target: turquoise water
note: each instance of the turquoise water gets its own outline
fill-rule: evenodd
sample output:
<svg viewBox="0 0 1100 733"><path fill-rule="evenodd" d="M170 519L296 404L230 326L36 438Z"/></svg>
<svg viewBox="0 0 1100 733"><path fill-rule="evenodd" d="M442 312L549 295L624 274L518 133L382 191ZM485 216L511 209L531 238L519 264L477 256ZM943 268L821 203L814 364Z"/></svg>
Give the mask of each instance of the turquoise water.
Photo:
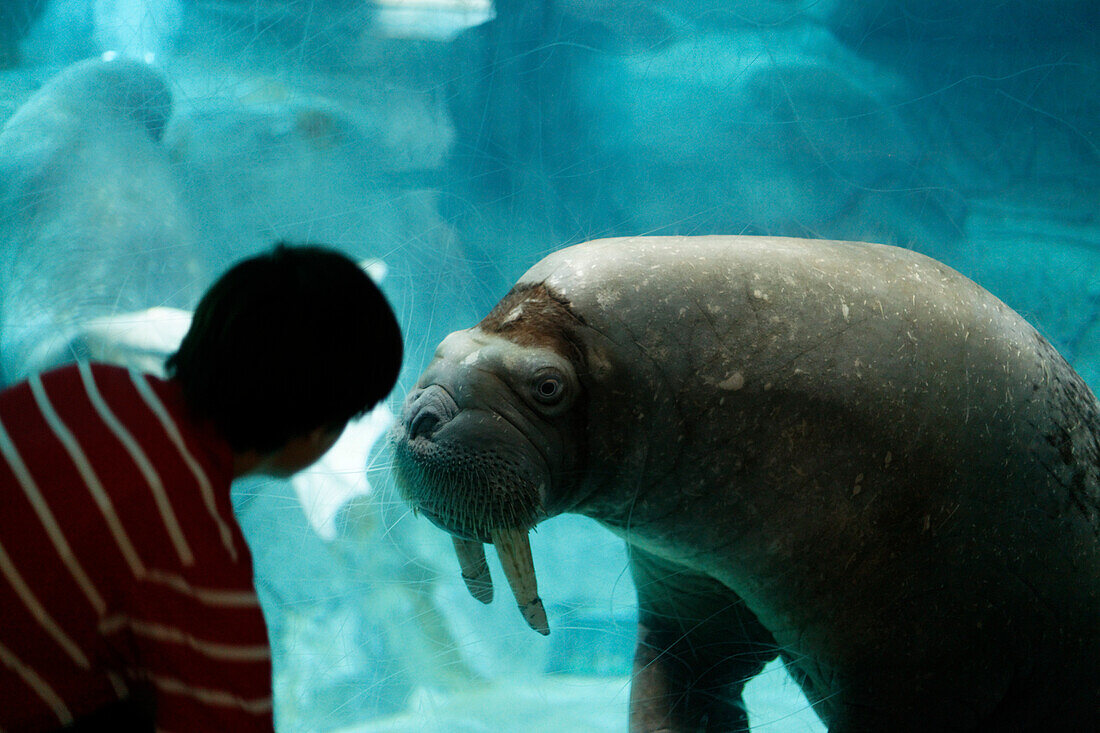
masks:
<svg viewBox="0 0 1100 733"><path fill-rule="evenodd" d="M551 519L532 539L552 632L545 640L526 628L508 599L481 607L463 589L448 538L395 499L382 435L409 386L445 333L474 324L528 267L556 247L604 236L647 234L772 234L876 241L911 247L946 262L994 292L1038 327L1094 387L1100 383L1100 42L1093 4L1084 0L960 4L895 0L613 0L524 2L315 0L8 0L0 12L0 124L9 119L48 81L81 58L123 56L147 61L163 78L173 102L160 138L130 139L133 110L104 111L95 88L57 100L55 112L29 111L48 144L0 143L0 347L15 337L44 345L13 368L33 370L80 354L156 368L201 291L228 263L282 238L335 245L368 263L401 317L407 343L406 369L389 405L349 431L327 460L293 483L254 481L237 486L238 512L252 544L275 653L277 722L282 731L625 731L635 616L634 595L621 543L594 523L573 516ZM782 733L823 729L783 669L771 665L745 693L755 730Z"/></svg>

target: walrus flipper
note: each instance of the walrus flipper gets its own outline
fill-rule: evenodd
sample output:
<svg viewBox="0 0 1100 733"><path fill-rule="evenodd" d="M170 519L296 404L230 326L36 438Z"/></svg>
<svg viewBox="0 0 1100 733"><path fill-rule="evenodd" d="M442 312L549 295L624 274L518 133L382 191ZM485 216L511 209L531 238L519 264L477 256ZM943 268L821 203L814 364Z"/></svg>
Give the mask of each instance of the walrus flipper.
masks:
<svg viewBox="0 0 1100 733"><path fill-rule="evenodd" d="M749 731L749 725L742 699L743 685L779 654L774 640L738 596L721 583L631 546L631 571L638 591L639 626L632 684L630 730L636 733L657 730L682 731Z"/></svg>

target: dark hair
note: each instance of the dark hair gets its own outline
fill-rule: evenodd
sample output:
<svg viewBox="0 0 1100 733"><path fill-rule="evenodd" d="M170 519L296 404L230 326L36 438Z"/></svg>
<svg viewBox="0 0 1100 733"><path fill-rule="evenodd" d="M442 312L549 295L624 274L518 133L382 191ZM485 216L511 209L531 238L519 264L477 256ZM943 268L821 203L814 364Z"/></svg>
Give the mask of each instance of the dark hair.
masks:
<svg viewBox="0 0 1100 733"><path fill-rule="evenodd" d="M383 294L363 270L342 253L318 246L293 246L280 242L269 252L236 263L204 294L195 311L192 323L177 352L165 361L169 377L180 383L185 399L196 418L210 420L234 450L274 451L293 438L303 436L318 428L336 427L368 411L389 393L397 379L403 352L399 325Z"/></svg>

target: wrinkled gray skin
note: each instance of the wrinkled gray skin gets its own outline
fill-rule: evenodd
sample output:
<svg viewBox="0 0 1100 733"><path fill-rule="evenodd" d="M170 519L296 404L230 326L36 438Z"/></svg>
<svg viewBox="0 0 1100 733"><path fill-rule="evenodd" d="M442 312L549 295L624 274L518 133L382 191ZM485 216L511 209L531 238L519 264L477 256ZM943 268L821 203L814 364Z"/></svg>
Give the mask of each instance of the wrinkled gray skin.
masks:
<svg viewBox="0 0 1100 733"><path fill-rule="evenodd" d="M632 731L727 731L748 728L740 699L743 682L779 654L831 731L1100 730L1100 426L1097 400L1074 371L1032 327L989 293L942 264L906 250L870 244L746 237L605 239L564 249L536 264L516 285L544 283L576 316L567 336L579 357L523 346L477 327L447 337L410 397L395 435L399 477L410 500L451 531L486 539L477 511L513 484L526 486L509 499L521 504L535 492L538 504L516 512L520 527L561 512L579 512L601 522L628 542L641 611L632 699ZM440 456L480 465L478 479L447 480L416 471ZM549 410L531 395L539 369L562 371L566 394Z"/></svg>

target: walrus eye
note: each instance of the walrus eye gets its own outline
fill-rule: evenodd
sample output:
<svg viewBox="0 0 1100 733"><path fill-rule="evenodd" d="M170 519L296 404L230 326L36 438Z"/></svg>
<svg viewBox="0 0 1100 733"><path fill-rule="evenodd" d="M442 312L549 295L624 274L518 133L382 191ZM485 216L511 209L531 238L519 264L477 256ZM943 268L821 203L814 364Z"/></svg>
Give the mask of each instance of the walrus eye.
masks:
<svg viewBox="0 0 1100 733"><path fill-rule="evenodd" d="M539 378L535 385L534 392L535 398L540 402L547 405L553 405L557 403L561 400L564 393L564 382L558 375L546 375Z"/></svg>

